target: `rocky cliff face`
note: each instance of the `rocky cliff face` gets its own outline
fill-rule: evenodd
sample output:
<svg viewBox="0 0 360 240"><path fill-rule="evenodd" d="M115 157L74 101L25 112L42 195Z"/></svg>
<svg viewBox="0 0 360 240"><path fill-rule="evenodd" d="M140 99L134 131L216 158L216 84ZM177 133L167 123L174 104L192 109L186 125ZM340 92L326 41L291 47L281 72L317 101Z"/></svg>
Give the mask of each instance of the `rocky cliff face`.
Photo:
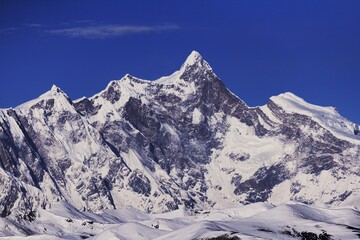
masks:
<svg viewBox="0 0 360 240"><path fill-rule="evenodd" d="M360 178L359 174L360 138L356 133L355 125L341 117L334 108L314 106L289 92L270 98L268 104L261 107L251 108L227 89L206 61L196 52L192 52L180 69L170 76L153 81L146 81L127 75L120 80L110 82L106 89L92 97L72 101L62 90L55 86L49 91L38 98L13 109L0 109L0 214L5 217L13 212L31 212L40 207L49 209L55 201L65 200L81 211L100 211L108 208L113 209L128 205L150 212L162 212L176 209L182 206L193 208L222 207L261 201L277 204L291 200L309 203L320 203L354 205L358 202Z"/></svg>

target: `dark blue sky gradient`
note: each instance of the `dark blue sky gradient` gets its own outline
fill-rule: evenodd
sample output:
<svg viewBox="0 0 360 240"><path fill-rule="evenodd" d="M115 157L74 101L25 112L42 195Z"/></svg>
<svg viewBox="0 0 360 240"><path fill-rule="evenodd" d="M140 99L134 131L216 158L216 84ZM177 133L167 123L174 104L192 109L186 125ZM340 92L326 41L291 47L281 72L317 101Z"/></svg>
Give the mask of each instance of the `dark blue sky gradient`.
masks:
<svg viewBox="0 0 360 240"><path fill-rule="evenodd" d="M119 79L127 73L143 79L156 79L164 75L168 75L178 69L187 56L193 49L199 51L230 90L244 100L250 106L265 105L269 97L283 92L290 91L314 104L337 107L340 113L350 120L360 123L359 105L360 101L360 0L334 1L329 0L317 1L310 0L300 1L239 1L186 1L27 1L0 1L0 107L14 107L28 100L35 98L56 84L73 99L84 96L91 96L105 88L110 80ZM60 32L64 29L84 29L98 26L144 26L155 28L151 30L97 38L89 36L70 36Z"/></svg>

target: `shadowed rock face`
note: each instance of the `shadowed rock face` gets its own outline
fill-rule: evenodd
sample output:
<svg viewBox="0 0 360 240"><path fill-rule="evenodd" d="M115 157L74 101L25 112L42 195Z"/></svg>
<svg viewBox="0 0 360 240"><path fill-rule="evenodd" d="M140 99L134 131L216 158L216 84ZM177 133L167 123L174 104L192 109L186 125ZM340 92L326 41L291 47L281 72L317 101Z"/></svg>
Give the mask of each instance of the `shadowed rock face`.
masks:
<svg viewBox="0 0 360 240"><path fill-rule="evenodd" d="M268 168L263 167L256 171L252 178L245 181L241 182L241 179L233 179L236 187L234 191L235 194L239 195L243 193L247 194L246 202L262 202L267 200L271 193L272 188L285 180L290 178L288 170L282 165L273 165Z"/></svg>
<svg viewBox="0 0 360 240"><path fill-rule="evenodd" d="M0 197L0 215L5 216L14 211L32 211L38 207L49 208L54 201L65 200L80 210L96 211L130 205L152 212L173 210L184 204L186 208L207 207L220 204L222 200L245 203L269 200L274 193L274 188L289 180L289 193L294 200L313 202L319 197L315 194L302 195L306 186L298 176L302 174L321 182L320 175L326 172L336 179L343 179L358 172L355 163L359 156L359 143L336 137L330 130L310 116L301 113L288 111L271 99L265 108L250 108L227 89L208 64L198 53L193 52L178 72L167 78L153 82L140 80L129 75L118 81L111 82L104 91L90 98L84 98L73 102L57 86L37 99L18 108L0 110L0 183L2 190ZM331 203L337 203L351 197L356 190L350 189L332 194ZM267 144L251 148L251 142L262 142ZM224 179L217 184L213 183L220 177ZM229 151L228 145L235 145ZM274 153L269 150L280 149Z"/></svg>
<svg viewBox="0 0 360 240"><path fill-rule="evenodd" d="M133 191L143 195L148 196L151 194L151 187L149 179L147 177L137 170L135 170L130 174L129 181L129 185L130 187Z"/></svg>
<svg viewBox="0 0 360 240"><path fill-rule="evenodd" d="M354 130L354 134L356 135L360 135L360 130L358 125L355 125Z"/></svg>

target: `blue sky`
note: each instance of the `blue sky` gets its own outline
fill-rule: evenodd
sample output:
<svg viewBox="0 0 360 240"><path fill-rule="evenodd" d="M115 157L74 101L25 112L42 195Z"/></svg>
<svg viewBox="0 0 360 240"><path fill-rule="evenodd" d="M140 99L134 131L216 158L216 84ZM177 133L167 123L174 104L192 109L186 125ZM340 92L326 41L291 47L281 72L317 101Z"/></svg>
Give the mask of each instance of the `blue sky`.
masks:
<svg viewBox="0 0 360 240"><path fill-rule="evenodd" d="M91 96L105 88L110 80L119 79L127 73L143 79L156 79L164 75L168 75L178 69L191 51L196 49L207 60L227 87L251 106L265 105L269 97L289 90L309 102L320 105L336 107L343 116L355 122L360 123L359 105L360 101L360 0L336 1L329 0L279 1L240 1L198 1L194 0L170 1L36 1L2 0L0 4L0 78L1 84L0 107L14 107L23 102L35 98L56 84L73 99L85 96Z"/></svg>

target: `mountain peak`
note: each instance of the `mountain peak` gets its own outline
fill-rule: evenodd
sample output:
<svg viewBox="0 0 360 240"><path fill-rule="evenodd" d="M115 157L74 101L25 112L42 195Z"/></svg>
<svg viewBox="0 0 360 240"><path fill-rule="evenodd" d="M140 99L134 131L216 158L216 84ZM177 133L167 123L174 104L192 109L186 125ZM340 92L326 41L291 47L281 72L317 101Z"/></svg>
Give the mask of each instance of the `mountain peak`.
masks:
<svg viewBox="0 0 360 240"><path fill-rule="evenodd" d="M64 91L54 84L53 84L50 90L49 90L38 97L38 99L49 98L64 98L69 102L71 102L70 98L68 96Z"/></svg>
<svg viewBox="0 0 360 240"><path fill-rule="evenodd" d="M53 84L50 90L50 91L47 92L56 93L64 93L59 87L54 84Z"/></svg>
<svg viewBox="0 0 360 240"><path fill-rule="evenodd" d="M38 103L40 101L46 99L55 99L53 98L62 99L60 98L66 99L66 101L70 103L72 102L65 92L55 85L52 85L51 89L44 93L39 96L39 97L24 103L16 107L16 108L20 108L24 109L29 108L34 105Z"/></svg>
<svg viewBox="0 0 360 240"><path fill-rule="evenodd" d="M41 95L42 96L49 96L61 94L61 95L65 95L67 98L67 96L64 91L59 88L59 87L54 84L53 84L50 90Z"/></svg>
<svg viewBox="0 0 360 240"><path fill-rule="evenodd" d="M179 72L180 72L180 75L186 72L191 71L191 72L196 71L196 72L200 70L201 71L205 71L205 72L209 70L212 71L212 69L210 66L197 51L192 51L190 55L188 56L186 60L183 64Z"/></svg>
<svg viewBox="0 0 360 240"><path fill-rule="evenodd" d="M283 93L282 93L277 96L275 96L279 98L291 100L295 102L305 102L305 100L291 92L285 92Z"/></svg>
<svg viewBox="0 0 360 240"><path fill-rule="evenodd" d="M194 50L193 50L187 58L184 64L189 65L193 65L198 62L202 60L203 60L203 59L199 52L198 52Z"/></svg>

